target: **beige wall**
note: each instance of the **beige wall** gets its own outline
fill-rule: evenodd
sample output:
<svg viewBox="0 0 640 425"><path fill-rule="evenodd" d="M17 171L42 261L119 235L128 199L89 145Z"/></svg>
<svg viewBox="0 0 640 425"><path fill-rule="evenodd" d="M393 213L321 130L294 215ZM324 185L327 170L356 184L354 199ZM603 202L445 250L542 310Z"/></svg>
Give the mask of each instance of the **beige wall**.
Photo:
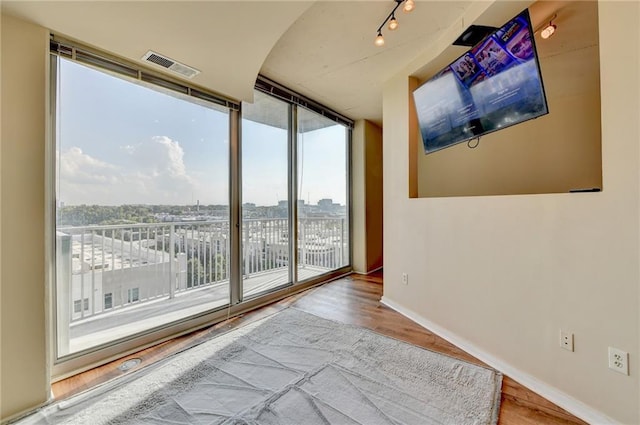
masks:
<svg viewBox="0 0 640 425"><path fill-rule="evenodd" d="M365 217L366 209L365 178L365 120L356 120L352 133L351 163L352 185L352 233L353 237L352 244L352 264L353 270L359 273L366 273L366 255L367 251L366 242L366 221Z"/></svg>
<svg viewBox="0 0 640 425"><path fill-rule="evenodd" d="M365 120L357 120L354 127L352 141L352 179L353 203L352 207L353 217L353 270L359 273L367 273L382 266L382 255L383 251L382 238L382 130L374 124Z"/></svg>
<svg viewBox="0 0 640 425"><path fill-rule="evenodd" d="M46 62L48 55L48 31L7 16L2 16L1 39L2 118L1 141L1 227L2 231L0 284L1 298L1 348L0 419L37 405L47 400L49 391L46 367L47 362L45 336L44 221L44 181Z"/></svg>
<svg viewBox="0 0 640 425"><path fill-rule="evenodd" d="M560 11L556 20L560 31L547 41L537 38L537 48L550 114L482 137L478 149L470 149L463 143L428 155L424 154L421 140L417 149L419 197L554 193L560 193L575 189L602 187L601 150L599 56L597 22L597 2L555 2Z"/></svg>
<svg viewBox="0 0 640 425"><path fill-rule="evenodd" d="M451 339L463 341L486 359L492 359L520 377L539 384L539 390L581 417L609 417L628 424L640 422L639 337L639 258L639 189L639 51L638 28L640 24L639 2L599 2L601 76L603 193L492 196L408 199L409 151L408 129L409 76L439 52L425 54L385 84L383 105L384 123L384 201L385 275L384 300L413 317L434 324ZM630 352L630 377L607 369L608 345ZM575 353L562 350L559 346L559 328L575 333ZM491 10L503 10L504 21L519 11L507 1L490 5ZM409 274L409 286L400 284L403 271ZM477 17L468 13L464 22L473 22Z"/></svg>
<svg viewBox="0 0 640 425"><path fill-rule="evenodd" d="M367 273L383 266L383 166L382 143L382 129L370 122L366 121L365 132L366 145L365 154L365 160L366 168L365 172L366 180L365 190L366 194L366 208L367 262Z"/></svg>

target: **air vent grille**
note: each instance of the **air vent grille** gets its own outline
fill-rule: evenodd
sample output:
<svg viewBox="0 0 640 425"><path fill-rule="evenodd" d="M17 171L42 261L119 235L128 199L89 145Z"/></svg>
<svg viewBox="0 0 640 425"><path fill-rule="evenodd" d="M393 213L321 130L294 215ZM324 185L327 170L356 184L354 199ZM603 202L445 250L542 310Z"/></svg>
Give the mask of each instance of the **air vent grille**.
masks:
<svg viewBox="0 0 640 425"><path fill-rule="evenodd" d="M171 59L156 52L148 51L142 58L143 61L150 62L157 65L169 70L184 77L188 78L192 78L201 72L196 69Z"/></svg>
<svg viewBox="0 0 640 425"><path fill-rule="evenodd" d="M155 54L152 54L148 56L146 60L153 63L157 64L166 68L171 68L169 67L175 63L175 62L168 59Z"/></svg>

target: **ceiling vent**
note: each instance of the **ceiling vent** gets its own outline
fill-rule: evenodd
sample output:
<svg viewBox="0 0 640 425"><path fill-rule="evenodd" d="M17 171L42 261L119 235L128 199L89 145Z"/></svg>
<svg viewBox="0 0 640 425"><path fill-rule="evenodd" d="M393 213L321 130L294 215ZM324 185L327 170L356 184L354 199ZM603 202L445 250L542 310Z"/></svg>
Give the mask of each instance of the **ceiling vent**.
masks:
<svg viewBox="0 0 640 425"><path fill-rule="evenodd" d="M152 51L148 51L142 58L143 61L152 63L156 65L169 70L184 77L188 78L192 78L201 72L200 71L187 65L181 63L171 59L158 53Z"/></svg>

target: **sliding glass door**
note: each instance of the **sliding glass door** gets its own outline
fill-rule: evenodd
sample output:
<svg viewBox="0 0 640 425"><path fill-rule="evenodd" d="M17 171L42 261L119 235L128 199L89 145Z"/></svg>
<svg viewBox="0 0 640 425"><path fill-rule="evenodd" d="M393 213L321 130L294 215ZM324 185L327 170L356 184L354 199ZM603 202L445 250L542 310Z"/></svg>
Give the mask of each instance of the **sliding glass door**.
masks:
<svg viewBox="0 0 640 425"><path fill-rule="evenodd" d="M291 105L260 92L255 92L253 104L243 103L242 118L241 158L242 166L242 224L241 229L242 251L242 277L243 299L251 298L262 293L271 291L291 283L290 264L290 218L289 179L289 147L290 133L289 118Z"/></svg>
<svg viewBox="0 0 640 425"><path fill-rule="evenodd" d="M349 265L348 163L349 131L347 127L308 109L289 104L256 90L253 104L243 104L242 139L242 269L244 298L276 289L291 283L297 284ZM295 131L291 123L295 119Z"/></svg>
<svg viewBox="0 0 640 425"><path fill-rule="evenodd" d="M63 58L57 58L56 187L56 268L57 354L62 356L97 347L202 312L227 305L229 301L229 112L223 108L193 102L149 85L143 86Z"/></svg>
<svg viewBox="0 0 640 425"><path fill-rule="evenodd" d="M348 159L349 133L346 127L321 115L303 108L298 108L297 117L297 171L298 207L297 246L298 254L297 277L300 282L339 268L349 264L349 240L348 189L349 177Z"/></svg>

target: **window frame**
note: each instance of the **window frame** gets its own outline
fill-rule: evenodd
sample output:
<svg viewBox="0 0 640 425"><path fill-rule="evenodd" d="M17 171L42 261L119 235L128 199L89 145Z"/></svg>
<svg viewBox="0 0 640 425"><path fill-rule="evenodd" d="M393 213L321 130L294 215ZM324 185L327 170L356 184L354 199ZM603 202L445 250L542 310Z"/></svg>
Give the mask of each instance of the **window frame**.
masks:
<svg viewBox="0 0 640 425"><path fill-rule="evenodd" d="M131 304L140 301L139 292L139 287L135 287L131 288L127 288L127 304Z"/></svg>
<svg viewBox="0 0 640 425"><path fill-rule="evenodd" d="M109 293L104 293L103 298L103 306L104 310L109 310L113 308L113 293L111 292L107 292ZM108 299L108 303L107 301Z"/></svg>
<svg viewBox="0 0 640 425"><path fill-rule="evenodd" d="M293 263L290 269L291 285L246 300L242 300L241 251L242 202L241 191L242 184L241 149L241 104L204 88L190 85L136 64L75 42L71 42L53 35L50 39L48 129L46 174L47 224L48 281L50 306L49 310L50 324L49 346L52 378L57 380L102 363L111 358L173 338L213 324L235 315L241 314L308 288L351 272L353 247L351 150L353 121L259 74L255 89L286 102L290 105L289 150L290 234L297 235L297 217L296 176L297 170L297 108L301 106L330 118L345 127L347 148L346 163L347 188L348 256L347 265L302 282L297 280L297 236L291 239L289 257ZM146 85L151 84L183 94L186 99L199 103L203 102L226 107L229 111L229 184L230 256L229 260L230 284L230 298L228 306L211 310L139 333L105 343L86 350L60 355L58 344L59 338L68 338L68 330L60 330L58 324L60 309L56 300L62 295L57 292L56 280L58 271L56 244L56 158L57 134L56 129L57 101L58 57L66 58L101 71L122 76L127 80L136 80ZM103 294L103 310L113 311L114 293ZM106 297L111 294L111 308L106 307ZM158 85L159 80L167 83Z"/></svg>

